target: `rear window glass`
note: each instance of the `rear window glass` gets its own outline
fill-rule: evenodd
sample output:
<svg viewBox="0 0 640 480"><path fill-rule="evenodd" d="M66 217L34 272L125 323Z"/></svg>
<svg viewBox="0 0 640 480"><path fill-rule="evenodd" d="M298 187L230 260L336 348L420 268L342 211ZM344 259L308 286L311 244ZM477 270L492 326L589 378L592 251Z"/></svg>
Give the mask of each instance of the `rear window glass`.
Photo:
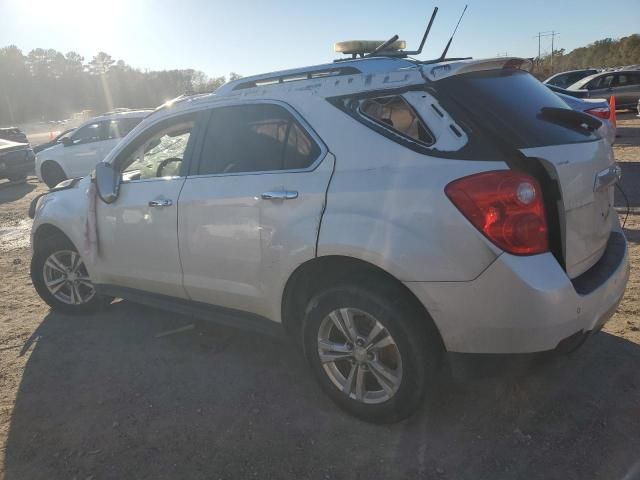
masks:
<svg viewBox="0 0 640 480"><path fill-rule="evenodd" d="M359 107L360 113L367 118L376 122L380 125L426 145L430 145L434 142L433 138L422 121L410 105L400 95L393 95L362 100Z"/></svg>
<svg viewBox="0 0 640 480"><path fill-rule="evenodd" d="M566 127L540 118L542 108L551 107L568 109L567 105L553 92L528 73L520 70L491 70L454 76L441 81L443 89L450 95L481 124L492 129L496 134L520 148L581 142L597 140L597 136L583 129Z"/></svg>

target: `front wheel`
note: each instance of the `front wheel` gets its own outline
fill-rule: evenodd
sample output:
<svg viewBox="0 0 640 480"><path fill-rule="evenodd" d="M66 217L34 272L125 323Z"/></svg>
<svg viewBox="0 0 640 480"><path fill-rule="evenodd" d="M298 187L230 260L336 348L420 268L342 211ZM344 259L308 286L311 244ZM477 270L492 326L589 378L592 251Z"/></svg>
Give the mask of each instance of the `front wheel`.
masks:
<svg viewBox="0 0 640 480"><path fill-rule="evenodd" d="M303 332L306 357L322 388L337 404L350 413L364 420L379 423L398 421L412 414L427 394L437 392L437 373L442 350L438 341L425 326L429 320L407 301L406 296L374 286L368 288L355 285L345 285L326 290L310 300Z"/></svg>
<svg viewBox="0 0 640 480"><path fill-rule="evenodd" d="M63 235L55 235L45 240L42 246L34 254L31 264L31 275L34 286L40 297L55 310L73 314L90 313L102 305L103 299L96 293L95 288L89 277L87 269L81 256L72 244Z"/></svg>

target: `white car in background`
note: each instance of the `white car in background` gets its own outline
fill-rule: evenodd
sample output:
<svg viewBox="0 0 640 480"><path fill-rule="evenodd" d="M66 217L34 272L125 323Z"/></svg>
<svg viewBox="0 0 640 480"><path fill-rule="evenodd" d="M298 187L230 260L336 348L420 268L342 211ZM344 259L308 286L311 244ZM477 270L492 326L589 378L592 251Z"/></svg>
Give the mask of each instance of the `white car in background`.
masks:
<svg viewBox="0 0 640 480"><path fill-rule="evenodd" d="M65 179L85 176L117 145L121 138L125 136L150 113L150 110L128 110L107 113L89 120L82 124L71 134L60 139L59 143L38 153L36 157L35 169L37 177L52 188Z"/></svg>

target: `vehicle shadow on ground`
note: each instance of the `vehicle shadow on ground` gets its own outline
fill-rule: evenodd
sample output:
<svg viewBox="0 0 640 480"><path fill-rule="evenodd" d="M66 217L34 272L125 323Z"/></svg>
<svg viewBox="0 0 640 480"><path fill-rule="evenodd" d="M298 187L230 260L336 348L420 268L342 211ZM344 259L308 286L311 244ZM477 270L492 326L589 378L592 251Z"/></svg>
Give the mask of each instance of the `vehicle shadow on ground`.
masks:
<svg viewBox="0 0 640 480"><path fill-rule="evenodd" d="M615 194L614 205L619 208L626 208L628 200L630 208L640 207L640 162L622 162L618 163L622 170L622 177L620 182L620 186L624 192L624 196L616 187Z"/></svg>
<svg viewBox="0 0 640 480"><path fill-rule="evenodd" d="M6 181L0 181L0 204L9 203L24 197L35 189L37 180L33 179L28 180L28 181L17 183Z"/></svg>
<svg viewBox="0 0 640 480"><path fill-rule="evenodd" d="M615 142L617 145L630 146L640 146L640 130L636 127L630 127L618 125L616 129L616 137ZM632 120L638 114L627 112L617 112L617 120Z"/></svg>
<svg viewBox="0 0 640 480"><path fill-rule="evenodd" d="M121 301L104 312L81 318L49 313L18 355L29 355L13 411L5 456L6 479L91 478L258 478L365 479L421 478L448 479L516 478L539 479L630 478L640 456L640 346L603 332L592 337L582 349L517 379L493 379L444 385L438 401L424 406L417 415L399 424L382 426L366 424L343 413L328 400L311 379L300 353L282 341L220 327ZM158 338L157 333L173 330L195 322L194 329Z"/></svg>

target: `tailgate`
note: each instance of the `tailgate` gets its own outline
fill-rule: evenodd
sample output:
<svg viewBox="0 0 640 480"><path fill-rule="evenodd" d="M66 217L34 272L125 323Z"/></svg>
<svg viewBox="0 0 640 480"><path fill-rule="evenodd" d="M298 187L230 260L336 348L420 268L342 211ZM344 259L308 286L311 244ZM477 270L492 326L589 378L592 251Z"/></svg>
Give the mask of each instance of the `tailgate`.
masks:
<svg viewBox="0 0 640 480"><path fill-rule="evenodd" d="M557 233L559 251L556 258L563 261L568 276L574 278L590 268L601 257L613 226L617 219L613 209L613 186L616 179L616 168L611 147L595 130L600 123L593 117L573 110L554 93L529 74L518 69L502 67L497 69L472 71L467 73L449 72L449 76L434 82L439 91L466 112L475 122L480 135L485 134L495 143L505 146L505 150L515 149L525 157L511 164L511 168L523 169L533 174L542 162L550 177L558 182L560 199L557 215L547 215L553 219L550 229ZM555 200L550 198L545 208L550 209L556 206ZM485 62L478 65L465 65L467 69L483 67ZM550 181L545 178L537 178L540 182Z"/></svg>
<svg viewBox="0 0 640 480"><path fill-rule="evenodd" d="M576 277L594 265L602 255L610 235L616 217L613 208L613 185L611 176L614 172L615 164L611 147L604 140L565 145L554 145L520 150L528 157L535 157L545 160L553 166L561 190L564 208L564 255L567 273L570 278ZM604 181L597 180L599 175Z"/></svg>

